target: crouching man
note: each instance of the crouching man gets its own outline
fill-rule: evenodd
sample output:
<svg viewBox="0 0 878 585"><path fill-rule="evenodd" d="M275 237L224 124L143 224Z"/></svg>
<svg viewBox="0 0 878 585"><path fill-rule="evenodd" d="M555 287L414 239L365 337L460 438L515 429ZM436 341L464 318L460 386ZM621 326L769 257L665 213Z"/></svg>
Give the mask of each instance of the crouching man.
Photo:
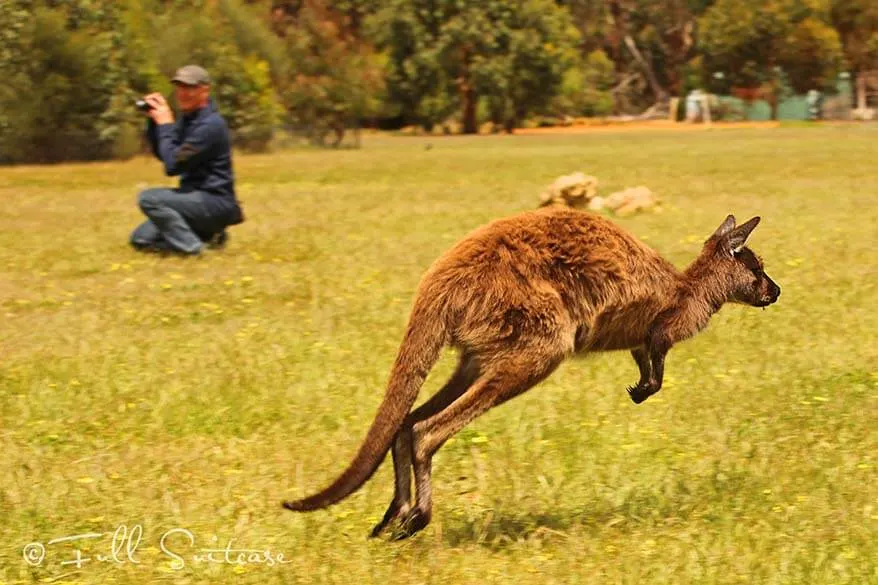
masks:
<svg viewBox="0 0 878 585"><path fill-rule="evenodd" d="M206 70L194 65L188 65L178 70L172 80L175 98L182 115L178 121L164 98L159 92L144 96L145 112L148 117L147 135L155 156L161 161L168 176L180 176L179 188L152 188L139 193L138 205L148 219L134 230L129 241L136 249L146 251L168 251L191 255L198 255L204 246L223 247L228 239L226 228L245 221L235 194L229 134L226 123L215 107L210 95L210 79Z"/></svg>

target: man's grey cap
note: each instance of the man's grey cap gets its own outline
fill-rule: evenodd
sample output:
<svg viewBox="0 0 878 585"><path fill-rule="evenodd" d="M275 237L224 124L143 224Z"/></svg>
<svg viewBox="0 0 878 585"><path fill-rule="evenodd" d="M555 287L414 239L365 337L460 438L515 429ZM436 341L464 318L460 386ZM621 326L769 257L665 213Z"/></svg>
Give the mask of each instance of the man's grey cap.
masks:
<svg viewBox="0 0 878 585"><path fill-rule="evenodd" d="M172 79L172 82L193 86L202 85L206 85L211 83L210 77L207 71L201 67L196 65L186 65L186 66L179 68Z"/></svg>

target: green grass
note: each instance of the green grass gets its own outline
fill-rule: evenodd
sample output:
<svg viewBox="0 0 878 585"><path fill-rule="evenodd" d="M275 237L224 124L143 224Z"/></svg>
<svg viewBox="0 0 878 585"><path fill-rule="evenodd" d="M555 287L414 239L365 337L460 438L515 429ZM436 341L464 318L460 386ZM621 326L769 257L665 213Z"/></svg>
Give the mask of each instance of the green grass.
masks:
<svg viewBox="0 0 878 585"><path fill-rule="evenodd" d="M250 220L233 230L229 249L191 260L138 255L127 247L128 232L141 220L134 197L141 186L166 184L156 161L1 169L0 184L0 583L142 583L779 583L878 583L878 340L878 212L878 131L869 126L690 132L622 132L572 136L448 138L367 137L362 151L298 151L236 158L240 195ZM303 516L284 512L279 503L321 487L343 469L363 437L383 392L418 280L435 256L485 221L535 207L540 190L558 175L579 170L599 176L603 193L643 183L664 197L664 211L619 221L681 267L728 213L764 218L750 240L784 293L767 311L728 305L704 332L669 353L665 389L638 407L623 390L638 377L631 357L620 352L570 361L539 387L477 420L440 451L434 465L434 522L414 539L399 544L365 539L393 493L389 461L363 489L336 507ZM78 548L69 542L50 545L42 567L30 567L21 556L26 543L140 524L144 535L133 562L65 565ZM170 545L188 560L179 572L158 549L161 534L178 526L194 533L197 548L232 546L280 552L292 563L273 567L196 564L182 537ZM450 374L454 355L445 355L422 390L422 400ZM79 545L84 557L110 553L110 537Z"/></svg>

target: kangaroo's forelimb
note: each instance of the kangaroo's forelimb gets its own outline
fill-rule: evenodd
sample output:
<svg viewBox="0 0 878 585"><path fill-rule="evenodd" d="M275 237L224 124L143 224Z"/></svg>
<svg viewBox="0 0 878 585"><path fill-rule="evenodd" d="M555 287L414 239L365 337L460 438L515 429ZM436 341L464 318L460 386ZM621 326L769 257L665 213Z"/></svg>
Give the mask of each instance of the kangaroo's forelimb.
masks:
<svg viewBox="0 0 878 585"><path fill-rule="evenodd" d="M640 371L640 379L635 386L626 388L631 399L635 404L639 404L660 390L663 382L664 364L665 358L671 346L671 342L663 329L659 328L651 334L648 342L645 346L636 348L631 351Z"/></svg>

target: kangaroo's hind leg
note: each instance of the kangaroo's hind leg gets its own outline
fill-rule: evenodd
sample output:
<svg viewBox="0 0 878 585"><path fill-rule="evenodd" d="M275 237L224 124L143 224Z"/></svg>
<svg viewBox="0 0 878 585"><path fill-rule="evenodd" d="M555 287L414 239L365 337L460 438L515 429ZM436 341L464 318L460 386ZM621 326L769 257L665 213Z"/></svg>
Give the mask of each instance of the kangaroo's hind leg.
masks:
<svg viewBox="0 0 878 585"><path fill-rule="evenodd" d="M563 360L563 351L555 351L549 347L527 348L517 352L509 351L500 356L495 356L491 363L481 364L479 376L466 392L444 409L435 413L422 412L416 419L412 415L413 461L416 489L416 506L409 511L403 522L399 538L408 537L427 526L432 516L431 463L433 455L447 440L482 413L526 391L547 377Z"/></svg>
<svg viewBox="0 0 878 585"><path fill-rule="evenodd" d="M372 538L378 536L394 521L407 515L411 508L412 438L412 421L429 416L444 409L466 391L478 375L478 364L469 353L463 352L456 369L446 384L433 396L422 405L409 414L396 436L392 449L395 479L394 496L383 518L373 529L371 533Z"/></svg>

